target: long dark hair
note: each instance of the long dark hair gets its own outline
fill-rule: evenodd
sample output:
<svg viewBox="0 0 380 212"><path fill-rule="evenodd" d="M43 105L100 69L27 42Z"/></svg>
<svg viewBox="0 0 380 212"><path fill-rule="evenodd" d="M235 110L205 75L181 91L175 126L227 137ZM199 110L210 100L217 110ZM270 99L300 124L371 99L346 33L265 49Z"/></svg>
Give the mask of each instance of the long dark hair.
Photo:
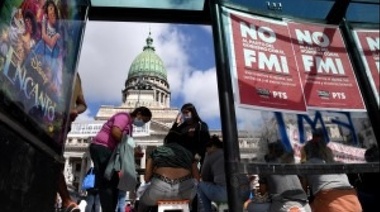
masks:
<svg viewBox="0 0 380 212"><path fill-rule="evenodd" d="M194 122L202 122L202 121L195 107L192 103L188 103L184 104L181 108L181 111L186 110L190 111L192 115L192 118Z"/></svg>

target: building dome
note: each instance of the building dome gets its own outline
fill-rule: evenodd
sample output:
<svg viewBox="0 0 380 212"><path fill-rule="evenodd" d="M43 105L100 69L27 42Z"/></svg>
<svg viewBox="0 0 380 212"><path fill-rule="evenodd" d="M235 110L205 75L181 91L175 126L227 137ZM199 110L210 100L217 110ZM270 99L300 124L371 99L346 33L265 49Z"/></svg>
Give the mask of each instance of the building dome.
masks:
<svg viewBox="0 0 380 212"><path fill-rule="evenodd" d="M163 80L167 81L167 72L165 68L164 64L160 57L155 53L155 48L151 45L153 44L153 40L150 36L150 32L149 35L147 39L146 40L147 45L143 48L143 52L141 53L135 58L130 67L128 75L128 79L130 79L140 77L156 77Z"/></svg>

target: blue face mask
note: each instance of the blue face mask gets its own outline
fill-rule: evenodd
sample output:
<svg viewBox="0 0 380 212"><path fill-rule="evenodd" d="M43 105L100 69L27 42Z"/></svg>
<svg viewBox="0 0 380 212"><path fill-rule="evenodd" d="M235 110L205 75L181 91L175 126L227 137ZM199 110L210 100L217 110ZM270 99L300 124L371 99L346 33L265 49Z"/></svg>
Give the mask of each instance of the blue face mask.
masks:
<svg viewBox="0 0 380 212"><path fill-rule="evenodd" d="M133 124L137 127L141 127L145 125L145 122L143 120L135 118Z"/></svg>

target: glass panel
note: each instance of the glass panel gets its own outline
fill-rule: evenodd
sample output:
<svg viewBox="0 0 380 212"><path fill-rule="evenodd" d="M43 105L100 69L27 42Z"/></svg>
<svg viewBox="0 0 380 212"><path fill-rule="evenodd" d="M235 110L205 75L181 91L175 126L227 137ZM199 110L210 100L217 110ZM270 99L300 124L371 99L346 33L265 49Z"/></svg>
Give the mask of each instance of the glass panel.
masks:
<svg viewBox="0 0 380 212"><path fill-rule="evenodd" d="M266 14L269 12L280 15L284 15L293 16L301 18L309 18L324 19L327 15L331 8L334 2L326 1L316 1L308 0L310 1L300 0L292 0L270 1L257 1L235 0L229 0L231 1L226 1L246 7L251 9L258 10Z"/></svg>
<svg viewBox="0 0 380 212"><path fill-rule="evenodd" d="M187 10L195 10L199 11L203 10L204 4L204 0L105 0L91 0L92 6L115 7L141 8L164 9Z"/></svg>
<svg viewBox="0 0 380 212"><path fill-rule="evenodd" d="M346 15L346 17L348 21L357 22L379 23L380 18L379 14L380 8L379 1L378 4L365 4L351 3L348 8Z"/></svg>
<svg viewBox="0 0 380 212"><path fill-rule="evenodd" d="M65 121L68 116L73 81L76 68L77 56L80 47L87 5L76 2L67 5L66 1L48 1L44 4L40 4L39 1L10 1L5 1L0 13L0 111L32 132L39 135L46 135L60 145L65 131ZM51 145L56 145L45 141Z"/></svg>
<svg viewBox="0 0 380 212"><path fill-rule="evenodd" d="M235 103L242 160L249 162L276 162L298 164L306 161L301 150L316 141L324 151L322 155L330 153L329 157L323 158L326 163L338 164L343 163L366 163L365 153L367 149L376 144L376 139L361 97L342 36L337 26L312 23L299 23L288 21L280 21L242 13L226 9L223 13L223 20L228 46ZM269 144L277 141L278 139L284 151L275 161L269 153Z"/></svg>
<svg viewBox="0 0 380 212"><path fill-rule="evenodd" d="M291 0L269 1L257 1L235 0L231 0L226 2L237 4L261 12L264 14L273 14L280 15L291 16L299 18L316 19L325 19L332 7L335 1L309 0L308 1L302 0ZM349 21L360 22L364 22L379 23L380 18L379 15L379 4L359 3L350 3L347 11L346 16Z"/></svg>

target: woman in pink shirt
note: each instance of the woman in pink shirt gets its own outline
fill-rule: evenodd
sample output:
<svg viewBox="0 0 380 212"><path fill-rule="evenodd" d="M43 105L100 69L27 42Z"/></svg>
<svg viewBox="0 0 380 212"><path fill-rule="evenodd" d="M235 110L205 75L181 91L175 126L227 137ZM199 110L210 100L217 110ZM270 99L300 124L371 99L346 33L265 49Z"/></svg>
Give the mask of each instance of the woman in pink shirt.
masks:
<svg viewBox="0 0 380 212"><path fill-rule="evenodd" d="M144 107L138 107L132 113L122 112L117 113L108 119L96 136L93 139L90 146L90 154L94 164L94 168L96 179L96 185L99 189L99 194L102 210L104 212L115 212L116 207L118 200L118 191L117 187L119 179L118 175L115 171L110 181L104 177L105 170L113 152L117 145L121 140L124 134L128 134L132 136L133 126L140 127L151 120L152 114L148 108Z"/></svg>

